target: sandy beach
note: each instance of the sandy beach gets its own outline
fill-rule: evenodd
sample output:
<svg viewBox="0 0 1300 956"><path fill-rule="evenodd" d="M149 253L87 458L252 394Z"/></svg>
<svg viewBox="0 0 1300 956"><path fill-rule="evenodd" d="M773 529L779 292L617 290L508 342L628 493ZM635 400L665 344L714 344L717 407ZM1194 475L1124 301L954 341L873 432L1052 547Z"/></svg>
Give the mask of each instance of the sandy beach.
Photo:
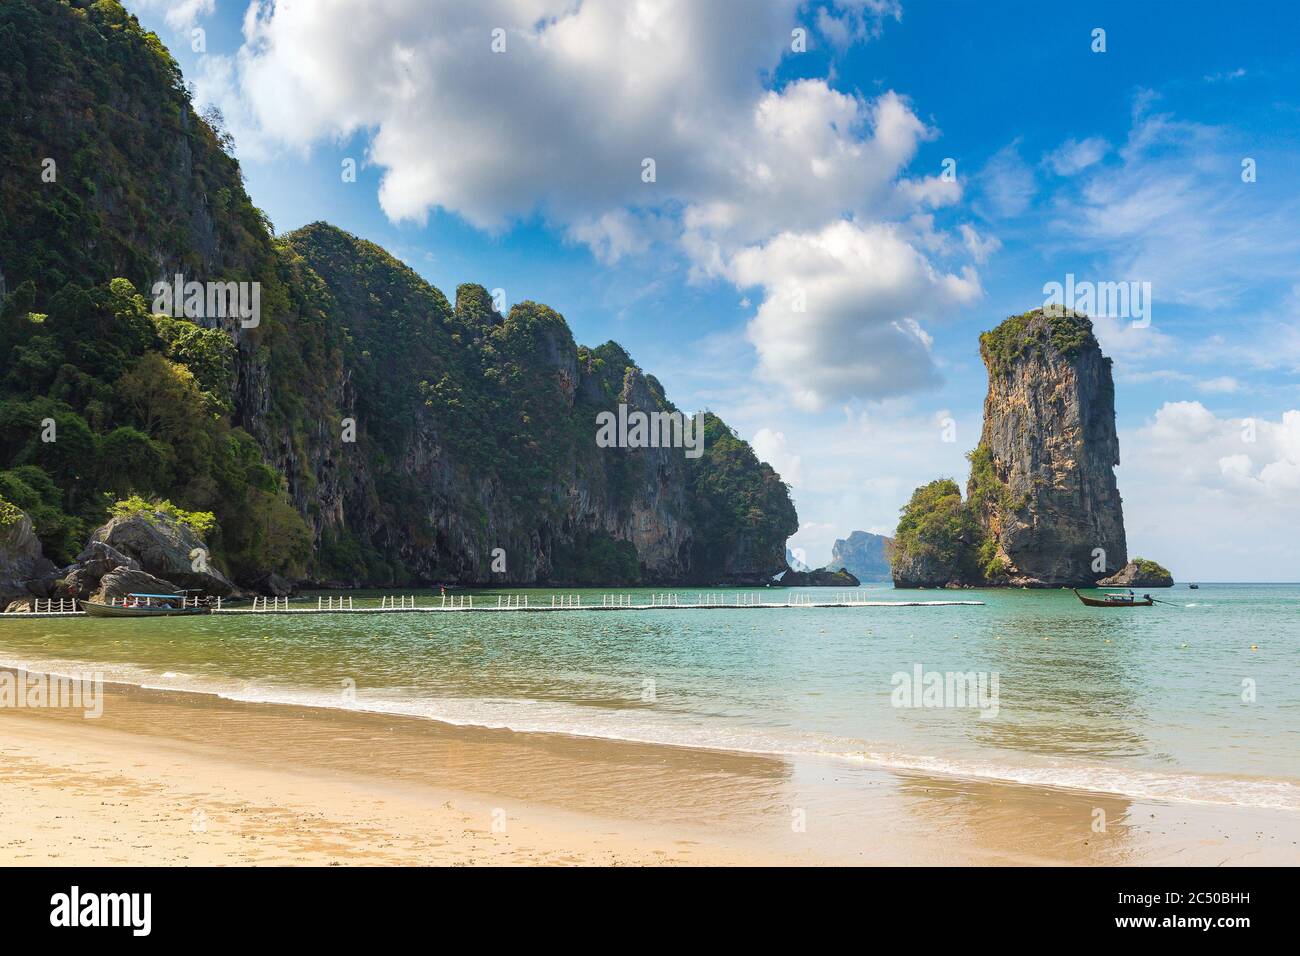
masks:
<svg viewBox="0 0 1300 956"><path fill-rule="evenodd" d="M1291 812L1124 799L1106 795L948 779L722 752L457 727L411 718L226 701L217 697L116 686L107 687L103 717L89 721L73 710L0 710L0 864L462 865L1021 864L1293 864L1300 853L1300 823Z"/></svg>

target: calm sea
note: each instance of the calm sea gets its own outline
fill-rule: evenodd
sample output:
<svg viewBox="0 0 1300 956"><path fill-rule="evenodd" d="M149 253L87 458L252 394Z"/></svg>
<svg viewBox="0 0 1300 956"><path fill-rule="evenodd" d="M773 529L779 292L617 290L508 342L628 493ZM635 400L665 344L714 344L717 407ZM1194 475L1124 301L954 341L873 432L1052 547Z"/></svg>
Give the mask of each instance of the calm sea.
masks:
<svg viewBox="0 0 1300 956"><path fill-rule="evenodd" d="M620 611L616 613L234 616L144 621L53 619L0 621L0 664L58 671L100 670L107 680L220 695L232 699L395 713L459 724L845 761L980 779L1011 781L1146 797L1300 810L1300 585L1207 585L1154 592L1166 604L1136 609L1086 609L1067 591L894 592L890 587L862 587L858 594L873 599L960 597L984 600L985 606ZM996 713L944 695L899 700L917 670L926 674L973 673L997 689ZM828 591L705 591L716 600L747 594L773 601L799 594L825 599ZM532 605L550 606L551 590L476 592L475 605L495 606L498 594L528 595ZM650 591L564 591L599 605L603 593L634 594L648 602ZM680 601L692 603L701 592L681 590ZM290 606L315 607L315 596Z"/></svg>

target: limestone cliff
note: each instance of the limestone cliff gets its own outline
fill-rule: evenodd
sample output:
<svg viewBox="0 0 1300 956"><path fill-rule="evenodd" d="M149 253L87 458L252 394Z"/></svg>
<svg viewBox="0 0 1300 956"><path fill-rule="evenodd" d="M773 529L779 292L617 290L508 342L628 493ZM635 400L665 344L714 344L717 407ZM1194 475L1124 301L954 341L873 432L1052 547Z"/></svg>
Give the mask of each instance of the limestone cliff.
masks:
<svg viewBox="0 0 1300 956"><path fill-rule="evenodd" d="M1002 584L1032 587L1088 586L1123 567L1128 560L1121 501L1113 469L1119 462L1111 362L1102 354L1087 317L1060 309L1038 310L1010 318L979 339L989 381L980 444L968 455L972 466L964 505L950 493L915 497L904 511L893 563L895 583L899 587L953 585ZM927 510L942 504L942 519ZM976 521L974 530L963 511Z"/></svg>
<svg viewBox="0 0 1300 956"><path fill-rule="evenodd" d="M245 415L244 424L268 451L321 547L320 575L345 583L380 580L397 570L414 580L471 583L752 583L764 581L783 567L781 547L797 525L787 492L777 475L713 415L706 416L702 456L688 458L681 447L599 448L595 441L597 415L603 411L676 412L657 380L612 341L594 349L577 346L563 318L542 304L524 301L499 314L483 286L461 285L453 303L382 249L322 222L286 235L281 249L296 271L289 288L312 287L300 309L321 314L326 376L305 385L306 408L287 424L270 412ZM273 378L240 405L261 410L284 385ZM302 418L323 423L304 435L293 426ZM352 440L342 439L344 422L352 422Z"/></svg>
<svg viewBox="0 0 1300 956"><path fill-rule="evenodd" d="M980 444L974 455L966 494L995 544L992 567L1014 585L1051 587L1090 584L1124 566L1128 557L1121 502L1113 468L1120 463L1110 359L1102 355L1088 318L1059 308L1012 317L981 337L981 355L988 369L989 385Z"/></svg>
<svg viewBox="0 0 1300 956"><path fill-rule="evenodd" d="M245 191L238 162L217 116L195 116L180 70L160 42L113 0L8 0L0 6L0 150L9 171L0 181L0 353L12 359L0 373L0 494L29 515L47 556L69 565L113 501L136 495L213 516L212 563L239 585L252 586L274 574L302 581L384 586L426 583L762 583L784 568L783 547L798 525L786 485L721 420L707 415L703 455L688 459L681 447L597 447L596 414L618 408L663 413L676 411L658 382L615 343L580 348L559 313L529 300L498 311L481 285L461 285L452 301L378 246L319 222L279 237ZM178 274L195 283L242 283L260 290L260 317L248 324L229 314L160 315L153 286ZM40 440L44 421L57 423L58 442Z"/></svg>

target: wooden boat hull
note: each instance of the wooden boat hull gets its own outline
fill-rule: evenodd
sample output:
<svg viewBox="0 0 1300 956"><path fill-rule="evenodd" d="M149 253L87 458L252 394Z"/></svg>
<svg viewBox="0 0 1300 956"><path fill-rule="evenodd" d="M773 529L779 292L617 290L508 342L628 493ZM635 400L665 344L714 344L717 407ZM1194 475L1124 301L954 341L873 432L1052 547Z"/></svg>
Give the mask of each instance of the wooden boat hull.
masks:
<svg viewBox="0 0 1300 956"><path fill-rule="evenodd" d="M78 601L83 609L89 616L112 618L133 618L202 615L210 613L210 607L187 607L183 608L167 607L136 607L117 605L107 605L84 600Z"/></svg>
<svg viewBox="0 0 1300 956"><path fill-rule="evenodd" d="M1154 602L1151 598L1129 600L1111 601L1085 597L1076 590L1072 589L1083 604L1090 607L1104 607L1108 608L1123 607L1133 607L1152 606Z"/></svg>

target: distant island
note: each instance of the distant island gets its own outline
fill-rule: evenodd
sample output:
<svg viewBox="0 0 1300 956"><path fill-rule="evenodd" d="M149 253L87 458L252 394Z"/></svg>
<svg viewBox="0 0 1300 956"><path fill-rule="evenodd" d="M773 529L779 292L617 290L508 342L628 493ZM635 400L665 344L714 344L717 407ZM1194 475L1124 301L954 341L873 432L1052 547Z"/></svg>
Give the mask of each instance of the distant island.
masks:
<svg viewBox="0 0 1300 956"><path fill-rule="evenodd" d="M1129 563L1121 500L1113 469L1119 464L1111 360L1103 356L1088 317L1065 309L1051 307L1013 316L980 337L980 352L987 368L989 384L980 443L967 456L971 466L964 499L956 481L943 477L916 489L902 511L893 547L892 576L896 587L1012 586L1017 587L1172 586L1172 576L1158 563L1141 558Z"/></svg>
<svg viewBox="0 0 1300 956"><path fill-rule="evenodd" d="M845 539L838 539L834 542L831 561L827 564L827 568L844 568L862 581L885 581L891 578L890 556L892 552L893 539L885 536L863 531L854 531Z"/></svg>
<svg viewBox="0 0 1300 956"><path fill-rule="evenodd" d="M816 587L856 587L864 581L884 581L890 579L889 551L893 539L867 532L855 531L846 539L838 539L834 542L831 561L821 568L813 568L802 561L787 547L786 560L789 570L777 577L774 582L783 586Z"/></svg>

